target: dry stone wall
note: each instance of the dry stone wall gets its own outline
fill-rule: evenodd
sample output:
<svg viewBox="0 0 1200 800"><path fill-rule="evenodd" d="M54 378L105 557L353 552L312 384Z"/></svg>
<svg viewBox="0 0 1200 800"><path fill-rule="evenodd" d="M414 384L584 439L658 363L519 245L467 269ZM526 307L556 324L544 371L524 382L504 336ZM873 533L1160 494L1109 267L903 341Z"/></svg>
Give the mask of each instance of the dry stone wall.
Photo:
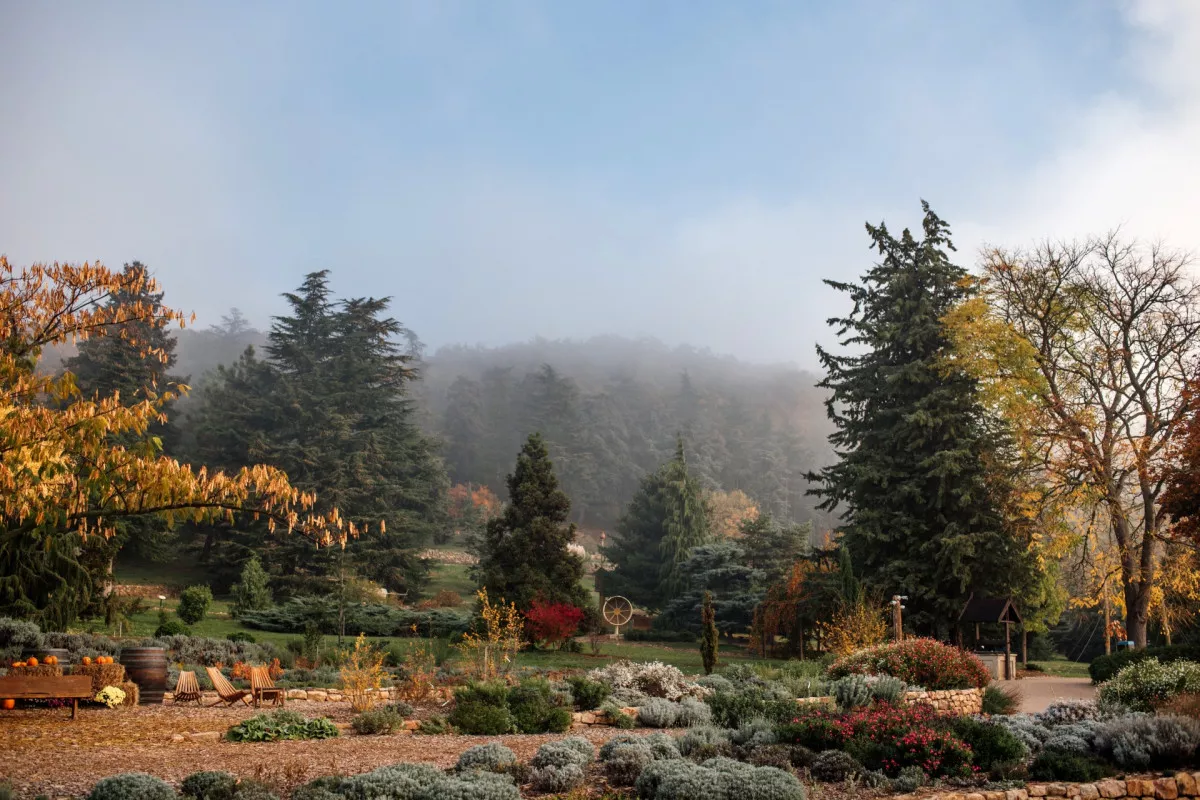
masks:
<svg viewBox="0 0 1200 800"><path fill-rule="evenodd" d="M1036 800L1040 798L1063 798L1067 800L1119 800L1123 798L1151 798L1155 800L1171 800L1200 797L1200 772L1180 772L1173 775L1156 778L1126 779L1112 779L1089 783L1032 783L1021 789L1012 789L1005 791L911 795L898 795L892 800Z"/></svg>

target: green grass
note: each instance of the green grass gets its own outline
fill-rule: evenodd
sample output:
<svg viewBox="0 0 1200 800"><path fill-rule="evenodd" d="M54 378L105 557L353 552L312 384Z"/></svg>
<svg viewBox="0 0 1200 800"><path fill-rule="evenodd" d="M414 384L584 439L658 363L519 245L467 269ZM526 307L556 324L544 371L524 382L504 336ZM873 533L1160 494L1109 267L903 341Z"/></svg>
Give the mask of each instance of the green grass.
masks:
<svg viewBox="0 0 1200 800"><path fill-rule="evenodd" d="M119 562L114 565L114 577L117 583L132 585L164 585L172 588L181 589L191 585L208 584L210 579L203 567L199 564L180 561L167 564L124 564Z"/></svg>
<svg viewBox="0 0 1200 800"><path fill-rule="evenodd" d="M571 653L555 651L538 651L528 650L520 652L517 657L517 665L556 670L589 669L600 667L615 660L626 659L643 662L658 661L677 667L686 674L702 674L703 666L698 645L681 643L647 643L605 642L601 645L601 656L592 655L586 644L584 653ZM749 657L741 646L723 645L720 651L721 664L736 662L783 663Z"/></svg>
<svg viewBox="0 0 1200 800"><path fill-rule="evenodd" d="M1036 664L1045 674L1058 677L1089 678L1088 663L1071 661L1060 657L1051 660L1028 662L1032 665Z"/></svg>
<svg viewBox="0 0 1200 800"><path fill-rule="evenodd" d="M473 597L477 587L468 574L469 566L460 564L438 563L433 565L430 571L428 587L423 591L425 596L431 597L440 591L451 591L460 595L466 601L470 601Z"/></svg>
<svg viewBox="0 0 1200 800"><path fill-rule="evenodd" d="M521 651L516 658L516 666L556 670L592 669L620 659L640 661L660 661L675 666L689 674L702 673L702 661L695 643L605 642L600 645L600 655L592 655L589 644L584 645L585 653L530 650ZM232 617L228 599L215 599L204 620L189 626L193 635L223 639L235 632L245 632L259 642L270 642L284 648L288 641L302 638L300 633L274 633L245 627ZM168 565L118 565L115 571L118 582L142 585L162 584L180 588L190 585L207 582L201 571L183 564ZM456 592L469 604L477 587L468 575L469 566L460 564L437 563L432 566L426 597L443 590ZM149 599L146 610L132 616L133 629L124 631L124 635L139 638L152 636L159 623L159 605L157 600ZM367 637L377 643L401 652L424 641L395 637ZM742 646L722 643L721 656L723 662L751 660ZM582 581L598 604L594 575L586 575ZM176 598L167 598L162 607L173 616L178 602ZM325 646L335 646L336 636L325 636ZM347 630L347 637L352 639L355 633Z"/></svg>

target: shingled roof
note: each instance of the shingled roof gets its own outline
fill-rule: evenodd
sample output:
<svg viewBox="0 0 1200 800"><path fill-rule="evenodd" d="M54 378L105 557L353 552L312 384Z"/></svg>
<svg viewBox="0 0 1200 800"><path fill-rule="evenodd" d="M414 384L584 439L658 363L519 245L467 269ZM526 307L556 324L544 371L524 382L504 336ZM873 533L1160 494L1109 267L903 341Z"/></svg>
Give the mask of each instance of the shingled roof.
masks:
<svg viewBox="0 0 1200 800"><path fill-rule="evenodd" d="M997 598L977 596L972 593L959 617L959 622L968 623L989 623L1002 622L1021 623L1021 618L1011 598Z"/></svg>

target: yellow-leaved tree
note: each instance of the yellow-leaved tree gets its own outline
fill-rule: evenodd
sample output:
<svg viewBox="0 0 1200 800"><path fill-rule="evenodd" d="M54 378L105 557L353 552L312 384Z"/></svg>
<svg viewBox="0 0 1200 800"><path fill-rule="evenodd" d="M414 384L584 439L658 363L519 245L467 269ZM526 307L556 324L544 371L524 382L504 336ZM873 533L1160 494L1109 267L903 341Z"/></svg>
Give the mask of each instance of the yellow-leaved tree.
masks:
<svg viewBox="0 0 1200 800"><path fill-rule="evenodd" d="M359 532L335 510L323 515L311 514L316 497L293 488L280 470L258 465L230 473L190 467L161 454L161 442L147 432L153 422L163 421L163 407L187 387L156 387L138 398L82 396L69 372L53 377L37 370L44 347L115 334L128 338L135 322L187 324L182 313L140 302L109 304L109 298L121 292L136 296L158 288L144 272L114 272L99 264L36 264L18 269L0 255L0 614L32 617L57 628L70 622L89 599L90 579L78 556L90 537L112 537L117 519L154 514L171 522L209 520L242 512L265 517L273 531L277 526L309 536L319 545L342 543ZM147 345L141 350L145 357L166 357Z"/></svg>

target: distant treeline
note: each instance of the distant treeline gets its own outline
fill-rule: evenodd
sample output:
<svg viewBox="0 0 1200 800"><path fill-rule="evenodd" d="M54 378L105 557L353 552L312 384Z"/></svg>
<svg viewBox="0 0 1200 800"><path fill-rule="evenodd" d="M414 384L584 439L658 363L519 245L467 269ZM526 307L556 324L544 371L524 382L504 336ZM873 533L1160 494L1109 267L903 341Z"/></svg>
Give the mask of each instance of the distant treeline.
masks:
<svg viewBox="0 0 1200 800"><path fill-rule="evenodd" d="M554 466L572 500L574 519L587 528L612 528L643 477L673 455L677 433L686 439L690 469L708 489L742 490L777 519L812 523L818 536L835 524L829 515L814 511L804 474L831 460L826 438L830 430L816 376L789 366L757 365L688 347L670 348L654 340L609 336L583 341L534 341L497 348L448 346L425 358L413 390L420 425L440 439L451 482L485 485L503 498L505 477L512 469L515 455L529 432L540 430L550 445ZM248 345L261 348L267 338L234 309L218 327L177 331L177 372L201 392L210 370L235 362ZM186 412L194 398L183 399L178 410Z"/></svg>

